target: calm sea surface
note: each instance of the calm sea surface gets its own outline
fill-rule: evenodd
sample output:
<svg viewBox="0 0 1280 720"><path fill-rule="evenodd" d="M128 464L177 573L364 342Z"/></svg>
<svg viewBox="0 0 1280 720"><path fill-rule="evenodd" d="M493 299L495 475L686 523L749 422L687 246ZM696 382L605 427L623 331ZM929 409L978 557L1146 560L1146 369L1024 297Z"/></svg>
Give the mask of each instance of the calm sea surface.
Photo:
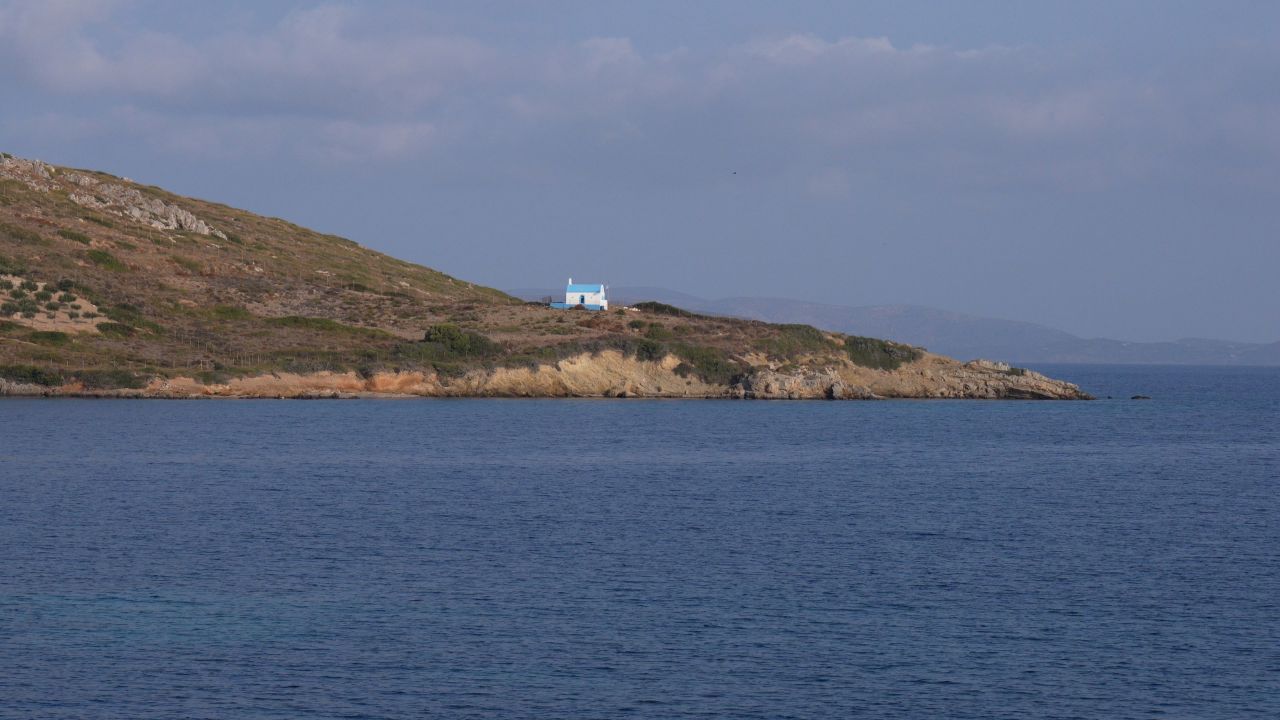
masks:
<svg viewBox="0 0 1280 720"><path fill-rule="evenodd" d="M0 400L0 718L769 718L1280 717L1280 369L1081 367L1041 368L1118 399L1083 403L962 401L826 402L394 400L362 402Z"/></svg>

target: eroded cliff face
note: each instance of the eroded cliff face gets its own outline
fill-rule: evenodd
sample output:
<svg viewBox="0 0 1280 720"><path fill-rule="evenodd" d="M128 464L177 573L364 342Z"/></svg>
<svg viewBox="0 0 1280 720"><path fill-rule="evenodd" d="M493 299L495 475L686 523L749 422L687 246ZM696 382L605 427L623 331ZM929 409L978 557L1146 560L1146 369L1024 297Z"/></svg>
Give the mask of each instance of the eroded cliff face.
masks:
<svg viewBox="0 0 1280 720"><path fill-rule="evenodd" d="M930 354L894 370L877 370L842 362L818 369L781 370L761 366L734 385L711 384L677 372L680 361L671 355L658 362L639 361L612 350L594 354L582 354L551 365L473 371L456 377L420 372L383 372L364 377L356 373L271 374L235 379L223 384L208 384L186 377L155 379L142 389L97 391L75 384L54 388L0 382L0 394L178 398L211 397L277 398L365 397L376 396L464 397L590 397L800 399L957 398L986 399L1089 399L1076 385L984 360L965 363Z"/></svg>
<svg viewBox="0 0 1280 720"><path fill-rule="evenodd" d="M893 398L1022 399L1090 399L1076 385L1052 379L1029 370L1015 369L1003 364L980 360L964 364L942 356L926 354L922 359L891 371L871 369L847 363L818 370L804 370L790 373L764 369L752 373L735 389L741 397L765 399L870 399Z"/></svg>

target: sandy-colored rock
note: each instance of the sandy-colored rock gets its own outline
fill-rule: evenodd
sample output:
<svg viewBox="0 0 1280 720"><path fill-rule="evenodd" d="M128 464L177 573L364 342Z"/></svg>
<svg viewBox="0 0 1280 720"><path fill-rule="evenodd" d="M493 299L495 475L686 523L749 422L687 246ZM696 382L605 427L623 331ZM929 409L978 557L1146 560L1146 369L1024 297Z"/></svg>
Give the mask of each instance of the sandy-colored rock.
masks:
<svg viewBox="0 0 1280 720"><path fill-rule="evenodd" d="M643 362L614 351L571 357L554 365L478 370L454 378L420 371L376 373L366 378L354 372L278 373L235 379L223 384L207 384L190 377L156 379L140 390L94 391L75 384L56 388L0 382L0 395L86 395L124 397L193 398L197 397L302 398L401 396L444 397L606 397L633 398L850 399L919 398L1018 399L1089 399L1077 386L1028 371L1020 371L984 361L961 363L932 353L890 372L847 364L785 372L761 368L732 386L712 384L677 374L670 357L658 362Z"/></svg>

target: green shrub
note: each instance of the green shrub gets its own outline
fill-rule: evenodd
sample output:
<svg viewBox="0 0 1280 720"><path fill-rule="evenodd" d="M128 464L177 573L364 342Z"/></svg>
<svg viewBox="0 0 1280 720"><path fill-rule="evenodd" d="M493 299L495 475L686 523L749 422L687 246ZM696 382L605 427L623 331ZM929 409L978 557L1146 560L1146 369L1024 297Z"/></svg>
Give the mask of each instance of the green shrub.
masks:
<svg viewBox="0 0 1280 720"><path fill-rule="evenodd" d="M326 318L294 316L284 316L264 319L266 323L277 327L298 328L324 332L364 335L382 334L381 331L351 326Z"/></svg>
<svg viewBox="0 0 1280 720"><path fill-rule="evenodd" d="M438 344L431 344L420 342L406 342L397 344L390 353L393 359L413 364L437 364L441 362L451 361L448 351Z"/></svg>
<svg viewBox="0 0 1280 720"><path fill-rule="evenodd" d="M633 306L638 309L656 314L690 318L705 317L668 304L652 301L639 302Z"/></svg>
<svg viewBox="0 0 1280 720"><path fill-rule="evenodd" d="M99 225L103 227L110 228L114 228L114 223L104 218L91 215L80 216L82 219Z"/></svg>
<svg viewBox="0 0 1280 720"><path fill-rule="evenodd" d="M14 286L13 282L7 279L0 279L0 290L13 290Z"/></svg>
<svg viewBox="0 0 1280 720"><path fill-rule="evenodd" d="M680 345L674 346L674 352L682 361L675 371L683 376L694 373L707 383L726 385L731 385L739 381L748 368L730 358L726 352L718 348L706 346Z"/></svg>
<svg viewBox="0 0 1280 720"><path fill-rule="evenodd" d="M632 329L638 330L644 328L647 324L644 320L634 319L628 322L628 327Z"/></svg>
<svg viewBox="0 0 1280 720"><path fill-rule="evenodd" d="M131 337L136 334L136 328L126 324L114 322L105 322L97 325L98 331L104 336L113 338L122 339Z"/></svg>
<svg viewBox="0 0 1280 720"><path fill-rule="evenodd" d="M21 299L27 297L27 292L19 286L18 288L14 288L9 291L9 296L14 299Z"/></svg>
<svg viewBox="0 0 1280 720"><path fill-rule="evenodd" d="M502 346L481 334L464 330L455 325L446 323L430 326L424 334L423 343L438 345L448 353L452 355L468 357L481 357L499 354L502 350Z"/></svg>
<svg viewBox="0 0 1280 720"><path fill-rule="evenodd" d="M103 369L99 370L87 370L78 372L75 377L83 383L88 389L136 389L144 387L146 383L145 379L127 370L115 369Z"/></svg>
<svg viewBox="0 0 1280 720"><path fill-rule="evenodd" d="M57 287L58 291L66 292L72 290L76 286L75 282L66 278L58 280Z"/></svg>
<svg viewBox="0 0 1280 720"><path fill-rule="evenodd" d="M633 353L636 359L643 361L658 361L665 357L667 353L665 346L658 342L648 339L644 339L637 342L634 346Z"/></svg>
<svg viewBox="0 0 1280 720"><path fill-rule="evenodd" d="M67 229L59 229L55 232L60 236L67 239L87 245L90 244L90 238L83 233L75 230Z"/></svg>
<svg viewBox="0 0 1280 720"><path fill-rule="evenodd" d="M146 318L138 307L125 303L116 306L102 309L102 313L108 318L116 322L147 330L154 333L162 333L163 329L160 325ZM84 317L89 318L98 316L92 313L85 313Z"/></svg>
<svg viewBox="0 0 1280 720"><path fill-rule="evenodd" d="M0 317L9 317L19 312L20 312L20 307L17 303L10 301L6 301L0 304Z"/></svg>
<svg viewBox="0 0 1280 720"><path fill-rule="evenodd" d="M340 353L325 351L299 351L295 350L290 352L289 356L277 359L276 367L281 371L301 374L326 371L337 372L343 372L351 369L345 357Z"/></svg>
<svg viewBox="0 0 1280 720"><path fill-rule="evenodd" d="M846 336L844 340L846 353L851 361L858 365L871 368L886 370L896 369L906 362L910 362L920 359L923 355L921 350L911 346L879 339L856 336Z"/></svg>
<svg viewBox="0 0 1280 720"><path fill-rule="evenodd" d="M104 250L96 249L91 249L85 254L88 260L98 266L110 271L117 272L123 271L128 268L110 253Z"/></svg>
<svg viewBox="0 0 1280 720"><path fill-rule="evenodd" d="M658 341L669 340L674 336L673 332L664 326L658 323L651 323L645 334L645 338Z"/></svg>
<svg viewBox="0 0 1280 720"><path fill-rule="evenodd" d="M54 386L61 385L63 381L62 377L56 372L28 365L5 365L0 367L0 378L11 382L25 384L33 384L45 386Z"/></svg>
<svg viewBox="0 0 1280 720"><path fill-rule="evenodd" d="M71 303L75 302L78 298L74 295L69 293L64 292L58 296L58 301L64 303Z"/></svg>
<svg viewBox="0 0 1280 720"><path fill-rule="evenodd" d="M118 322L137 324L143 317L139 308L133 305L124 303L115 306L102 308L103 314L107 317Z"/></svg>
<svg viewBox="0 0 1280 720"><path fill-rule="evenodd" d="M23 280L19 286L21 289L34 292L39 290L39 284L34 281L30 280Z"/></svg>
<svg viewBox="0 0 1280 720"><path fill-rule="evenodd" d="M46 345L57 346L62 346L70 343L70 337L67 333L56 331L33 331L28 335L28 339L33 342Z"/></svg>
<svg viewBox="0 0 1280 720"><path fill-rule="evenodd" d="M5 223L0 223L0 233L20 242L36 244L42 244L46 241L37 233L30 230Z"/></svg>
<svg viewBox="0 0 1280 720"><path fill-rule="evenodd" d="M203 268L200 262L181 256L174 255L170 256L170 260L182 268L193 273L199 273Z"/></svg>
<svg viewBox="0 0 1280 720"><path fill-rule="evenodd" d="M830 349L832 345L823 332L809 325L801 324L782 324L773 326L774 334L758 343L762 349L777 357L789 359L804 354L819 353Z"/></svg>
<svg viewBox="0 0 1280 720"><path fill-rule="evenodd" d="M231 381L232 375L224 370L216 370L201 371L196 373L194 379L205 385L226 384Z"/></svg>
<svg viewBox="0 0 1280 720"><path fill-rule="evenodd" d="M26 271L25 266L20 262L2 255L0 255L0 273L10 275L23 275Z"/></svg>
<svg viewBox="0 0 1280 720"><path fill-rule="evenodd" d="M44 305L46 310L53 311L57 311L61 309L62 305L56 302L49 302Z"/></svg>
<svg viewBox="0 0 1280 720"><path fill-rule="evenodd" d="M41 290L34 293L34 299L39 302L47 302L53 299L53 294L46 290Z"/></svg>
<svg viewBox="0 0 1280 720"><path fill-rule="evenodd" d="M242 307L223 305L219 305L211 308L209 313L214 317L221 320L247 320L253 317L249 311Z"/></svg>

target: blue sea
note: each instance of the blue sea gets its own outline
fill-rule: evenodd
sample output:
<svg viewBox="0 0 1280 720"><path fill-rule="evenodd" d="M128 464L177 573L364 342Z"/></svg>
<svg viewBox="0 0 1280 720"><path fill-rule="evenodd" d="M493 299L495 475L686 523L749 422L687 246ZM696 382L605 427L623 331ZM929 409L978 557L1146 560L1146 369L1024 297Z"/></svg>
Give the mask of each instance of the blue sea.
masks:
<svg viewBox="0 0 1280 720"><path fill-rule="evenodd" d="M809 402L586 400L131 401L11 399L0 401L0 718L1280 718L1280 369L1058 366L1037 369L1078 382L1102 399L1093 402L963 401Z"/></svg>

